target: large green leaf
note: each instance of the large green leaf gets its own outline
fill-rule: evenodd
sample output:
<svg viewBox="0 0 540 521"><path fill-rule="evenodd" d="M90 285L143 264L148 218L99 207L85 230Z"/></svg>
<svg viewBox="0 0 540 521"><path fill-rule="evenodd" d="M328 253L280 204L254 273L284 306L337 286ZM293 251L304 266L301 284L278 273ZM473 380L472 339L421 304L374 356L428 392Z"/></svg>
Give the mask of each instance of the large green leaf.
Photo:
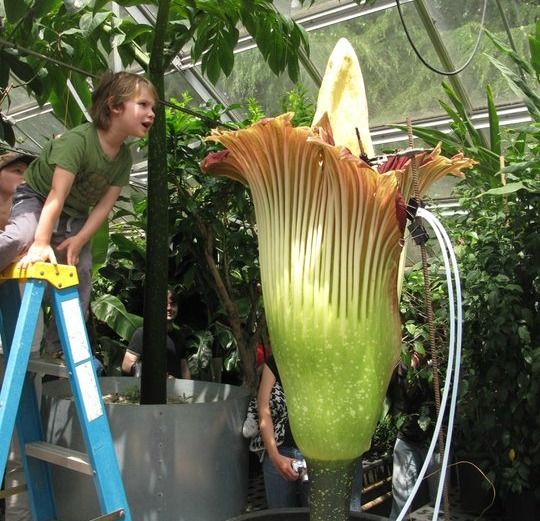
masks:
<svg viewBox="0 0 540 521"><path fill-rule="evenodd" d="M486 29L486 33L495 45L498 48L512 60L518 67L520 69L527 73L532 73L531 67L527 61L518 54L510 47L504 42L491 32ZM490 58L489 54L487 57Z"/></svg>
<svg viewBox="0 0 540 521"><path fill-rule="evenodd" d="M535 35L529 35L528 39L529 41L529 46L531 54L531 64L536 73L537 78L540 82L540 20L538 20L536 24L536 30Z"/></svg>
<svg viewBox="0 0 540 521"><path fill-rule="evenodd" d="M15 146L15 137L13 129L10 123L0 118L0 140L7 142L11 146Z"/></svg>
<svg viewBox="0 0 540 521"><path fill-rule="evenodd" d="M208 52L203 55L201 65L203 73L205 73L210 81L214 84L218 81L221 72L220 57L221 51L215 47L212 47Z"/></svg>
<svg viewBox="0 0 540 521"><path fill-rule="evenodd" d="M108 247L109 243L109 222L106 220L100 227L92 238L91 244L93 267L92 269L94 276L105 262L107 258Z"/></svg>
<svg viewBox="0 0 540 521"><path fill-rule="evenodd" d="M237 29L233 27L229 30L225 29L220 33L216 43L219 48L219 64L226 77L231 74L234 64L234 47L238 39L239 33Z"/></svg>
<svg viewBox="0 0 540 521"><path fill-rule="evenodd" d="M501 142L500 133L499 120L493 94L492 88L488 84L487 89L487 96L488 108L489 120L490 142L490 147L493 152L498 155L501 155Z"/></svg>
<svg viewBox="0 0 540 521"><path fill-rule="evenodd" d="M39 18L51 12L56 12L58 8L63 4L63 0L35 0L33 7L33 13L36 18Z"/></svg>
<svg viewBox="0 0 540 521"><path fill-rule="evenodd" d="M6 88L9 82L10 67L8 61L5 57L2 49L0 49L0 88Z"/></svg>
<svg viewBox="0 0 540 521"><path fill-rule="evenodd" d="M499 61L492 57L488 56L488 58L495 67L499 69L499 70L507 80L510 87L523 101L527 107L531 115L536 121L540 121L540 97L536 91L524 79Z"/></svg>
<svg viewBox="0 0 540 521"><path fill-rule="evenodd" d="M438 130L418 127L414 127L413 130L414 135L420 138L428 144L433 147L437 145L440 141L445 151L453 154L457 153L461 146L461 142L452 135ZM397 128L405 132L407 131L407 127L404 125L391 125L392 127Z"/></svg>
<svg viewBox="0 0 540 521"><path fill-rule="evenodd" d="M127 341L131 338L135 330L143 325L143 318L137 315L128 312L122 302L116 297L112 295L102 295L91 303L91 309L97 319L105 323L116 333L122 338Z"/></svg>
<svg viewBox="0 0 540 521"><path fill-rule="evenodd" d="M107 19L111 17L111 12L101 12L94 15L90 13L86 13L82 15L80 19L79 26L82 31L82 37L86 38L97 28L104 23Z"/></svg>
<svg viewBox="0 0 540 521"><path fill-rule="evenodd" d="M198 60L202 56L203 51L207 49L215 34L216 28L212 20L209 18L201 21L197 28L195 35L194 42L191 48L191 57L194 62Z"/></svg>
<svg viewBox="0 0 540 521"><path fill-rule="evenodd" d="M4 0L4 6L7 19L10 23L14 24L19 20L26 14L28 10L28 6L25 1L21 0Z"/></svg>
<svg viewBox="0 0 540 521"><path fill-rule="evenodd" d="M131 255L133 251L139 255L144 257L145 253L144 247L142 247L138 244L129 238L122 234L115 233L110 235L110 239L116 246L123 255L127 254Z"/></svg>
<svg viewBox="0 0 540 521"><path fill-rule="evenodd" d="M522 189L528 189L522 182L517 182L515 183L509 183L504 186L496 188L491 189L479 195L478 197L486 195L506 195L518 191Z"/></svg>
<svg viewBox="0 0 540 521"><path fill-rule="evenodd" d="M463 103L451 86L443 82L442 86L446 94L452 102L456 110L459 115L459 120L461 124L465 125L472 143L479 145L484 145L485 141L478 131L476 129L472 121L469 116L468 112ZM456 123L458 119L454 114L453 118Z"/></svg>

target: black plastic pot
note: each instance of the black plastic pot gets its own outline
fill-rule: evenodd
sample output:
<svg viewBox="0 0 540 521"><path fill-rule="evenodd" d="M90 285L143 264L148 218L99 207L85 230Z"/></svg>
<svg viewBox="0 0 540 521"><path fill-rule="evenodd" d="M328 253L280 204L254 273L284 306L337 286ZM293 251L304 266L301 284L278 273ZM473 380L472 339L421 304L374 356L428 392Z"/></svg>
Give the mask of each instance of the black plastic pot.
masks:
<svg viewBox="0 0 540 521"><path fill-rule="evenodd" d="M309 509L305 508L285 508L281 509L274 509L264 510L247 513L237 517L227 520L231 521L309 521ZM387 520L387 518L367 513L351 513L349 520L352 521L382 521Z"/></svg>

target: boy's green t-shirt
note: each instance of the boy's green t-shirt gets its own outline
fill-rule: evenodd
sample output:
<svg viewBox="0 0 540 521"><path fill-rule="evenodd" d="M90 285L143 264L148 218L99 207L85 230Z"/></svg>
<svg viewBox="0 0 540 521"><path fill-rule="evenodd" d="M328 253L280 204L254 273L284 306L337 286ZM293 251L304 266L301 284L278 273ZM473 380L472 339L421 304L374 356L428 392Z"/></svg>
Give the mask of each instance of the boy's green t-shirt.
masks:
<svg viewBox="0 0 540 521"><path fill-rule="evenodd" d="M74 174L75 180L65 201L63 211L73 217L86 217L89 211L101 198L107 189L111 186L124 186L128 184L132 162L128 147L124 143L117 156L112 160L107 157L100 144L96 128L92 123L85 123L66 132L58 138L50 141L42 151L38 158L31 163L25 173L25 178L27 185L46 199L51 187L54 169L58 166Z"/></svg>

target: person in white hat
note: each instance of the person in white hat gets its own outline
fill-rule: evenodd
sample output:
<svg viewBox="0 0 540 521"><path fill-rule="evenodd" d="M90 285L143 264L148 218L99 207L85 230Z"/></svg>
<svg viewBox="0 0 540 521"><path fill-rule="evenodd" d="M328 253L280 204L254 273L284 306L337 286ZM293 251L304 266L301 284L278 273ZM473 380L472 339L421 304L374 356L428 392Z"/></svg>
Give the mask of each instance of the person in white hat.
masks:
<svg viewBox="0 0 540 521"><path fill-rule="evenodd" d="M35 157L26 153L14 152L9 152L4 154L0 155L0 230L4 230L9 218L11 211L12 201L13 195L16 189L24 180L23 175L29 164Z"/></svg>
<svg viewBox="0 0 540 521"><path fill-rule="evenodd" d="M19 152L8 152L0 155L0 231L4 230L11 213L13 195L17 187L24 182L24 173L31 162L36 158L32 155ZM8 490L24 483L24 474L16 441L11 447L6 471L5 484ZM31 521L31 515L26 494L23 495L9 496L6 500L6 521ZM42 315L40 314L36 335L32 347L33 354L39 354L39 344L42 334ZM0 385L3 379L2 345L0 340Z"/></svg>

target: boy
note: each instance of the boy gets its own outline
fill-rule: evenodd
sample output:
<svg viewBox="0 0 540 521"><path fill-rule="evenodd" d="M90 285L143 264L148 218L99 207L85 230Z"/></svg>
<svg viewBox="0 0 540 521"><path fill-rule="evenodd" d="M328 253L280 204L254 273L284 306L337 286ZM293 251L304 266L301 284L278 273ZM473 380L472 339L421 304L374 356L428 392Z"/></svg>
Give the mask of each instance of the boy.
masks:
<svg viewBox="0 0 540 521"><path fill-rule="evenodd" d="M131 167L131 157L125 141L129 136L143 138L154 122L153 108L158 97L152 83L141 76L126 72L105 74L92 96L91 114L93 122L80 125L48 143L39 156L25 172L25 184L19 186L14 196L11 217L0 237L0 271L19 257L22 268L38 261L62 262L77 267L81 305L85 314L88 307L91 287L91 260L90 240L111 211L123 187L128 184ZM48 338L48 352L54 351L50 346L52 339Z"/></svg>

